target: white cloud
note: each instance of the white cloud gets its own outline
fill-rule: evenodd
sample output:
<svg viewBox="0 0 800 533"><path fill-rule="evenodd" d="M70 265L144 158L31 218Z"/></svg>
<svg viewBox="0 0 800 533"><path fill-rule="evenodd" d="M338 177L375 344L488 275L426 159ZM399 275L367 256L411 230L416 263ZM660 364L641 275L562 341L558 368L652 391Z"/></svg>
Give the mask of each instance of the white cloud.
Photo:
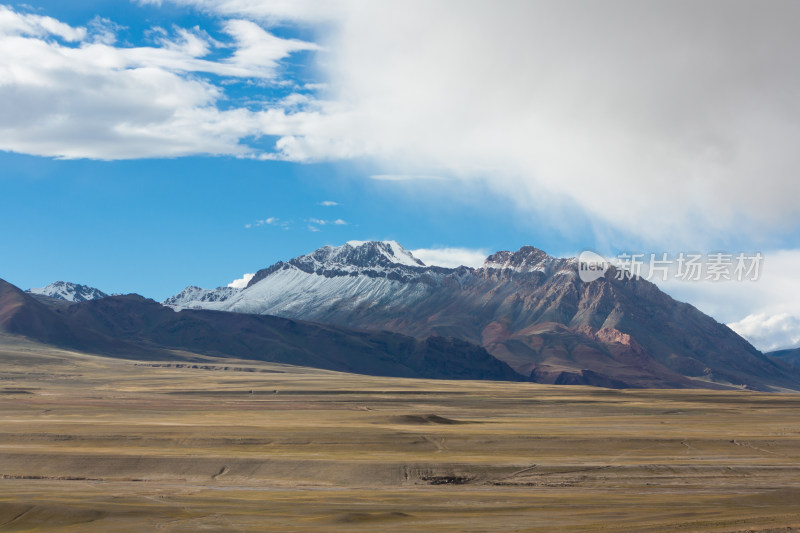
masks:
<svg viewBox="0 0 800 533"><path fill-rule="evenodd" d="M334 201L327 200L319 203L320 206L330 207L339 205L339 203Z"/></svg>
<svg viewBox="0 0 800 533"><path fill-rule="evenodd" d="M88 32L93 42L108 45L110 46L115 44L117 40L117 32L123 27L108 19L97 16L88 23Z"/></svg>
<svg viewBox="0 0 800 533"><path fill-rule="evenodd" d="M413 154L422 167L447 167L458 177L481 180L526 206L538 205L542 190L568 195L596 217L632 232L665 239L677 232L695 241L697 233L714 234L723 228L746 232L747 222L764 224L784 219L798 220L795 198L800 194L800 153L795 148L800 138L800 104L781 95L800 91L800 66L790 59L800 44L800 36L790 21L800 15L800 5L784 2L769 11L743 2L726 3L725 14L714 5L660 4L651 10L633 2L582 3L579 8L564 2L508 2L500 5L456 2L371 3L352 10L329 46L334 56L331 83L354 112L352 129L369 151L391 165Z"/></svg>
<svg viewBox="0 0 800 533"><path fill-rule="evenodd" d="M240 76L268 78L274 77L274 72L278 65L278 61L285 58L294 52L304 50L319 50L318 46L314 44L295 39L283 39L270 34L252 21L242 20L230 20L225 25L225 31L235 39L237 47L232 57L224 60L224 64L234 67Z"/></svg>
<svg viewBox="0 0 800 533"><path fill-rule="evenodd" d="M350 224L342 219L329 220L314 218L306 219L308 223L318 226L332 225L345 226ZM313 231L320 231L316 227Z"/></svg>
<svg viewBox="0 0 800 533"><path fill-rule="evenodd" d="M763 351L770 351L787 348L794 348L800 346L800 318L785 313L774 315L768 315L764 313L752 314L737 322L728 325L732 329L747 339L753 344Z"/></svg>
<svg viewBox="0 0 800 533"><path fill-rule="evenodd" d="M428 249L419 249L411 250L412 255L422 261L427 265L433 265L451 268L462 266L478 267L482 266L489 253L485 250L479 250L463 248L430 248Z"/></svg>
<svg viewBox="0 0 800 533"><path fill-rule="evenodd" d="M258 227L266 225L279 225L284 227L288 226L288 222L282 222L279 218L275 217L269 217L265 219L256 220L255 222L246 224L244 228L249 228Z"/></svg>
<svg viewBox="0 0 800 533"><path fill-rule="evenodd" d="M286 230L295 225L293 221L282 220L277 217L267 217L269 218L257 220L251 223L245 224L245 228L253 228L263 226L278 226ZM314 232L320 231L320 226L332 225L339 226L346 226L350 224L341 218L333 220L329 220L316 218L309 218L302 221L308 224L307 225L308 230Z"/></svg>
<svg viewBox="0 0 800 533"><path fill-rule="evenodd" d="M255 275L255 273L245 273L242 278L237 279L233 281L226 286L236 288L245 288L250 281Z"/></svg>
<svg viewBox="0 0 800 533"><path fill-rule="evenodd" d="M342 16L352 2L345 0L272 0L268 2L261 0L169 0L172 4L193 6L208 12L231 16L243 16L264 21L269 24L276 24L301 21L314 23L327 22ZM161 5L165 0L137 0L141 4L148 4Z"/></svg>
<svg viewBox="0 0 800 533"><path fill-rule="evenodd" d="M56 36L67 41L78 41L86 38L86 28L74 28L51 17L29 14L23 14L17 13L7 6L0 5L0 35L7 36L19 36L26 35L40 37Z"/></svg>
<svg viewBox="0 0 800 533"><path fill-rule="evenodd" d="M262 2L255 0L173 0L225 16L253 18L268 24L293 23L317 27L327 54L321 67L330 97L319 116L309 116L303 131L284 136L277 145L279 156L293 161L366 157L382 162L387 170L403 168L403 173L383 176L411 176L434 167L449 176L482 182L526 208L546 209L553 197L567 198L598 219L630 234L685 244L702 245L715 242L721 234L750 234L800 222L794 199L800 194L800 150L800 103L790 96L800 92L800 65L794 57L800 41L794 22L800 15L799 3L779 0L765 7L745 0L700 3L665 2L652 6L629 0L571 3L554 0L505 2L419 1Z"/></svg>
<svg viewBox="0 0 800 533"><path fill-rule="evenodd" d="M628 0L573 4L553 0L486 3L402 1L172 0L220 16L236 48L226 59L206 59L216 44L200 30L182 30L156 47L122 48L91 42L85 31L46 17L22 15L4 7L0 19L0 149L60 157L129 158L206 153L301 161L367 158L386 169L373 177L384 180L419 179L433 168L439 176L482 183L526 209L553 210L553 198L577 204L592 218L628 233L674 244L703 247L727 236L753 237L771 229L798 225L800 113L800 65L794 57L800 41L794 22L800 15L799 3L780 0L765 7L743 0L703 3L667 2L651 6ZM325 100L293 96L272 109L218 108L225 91L201 76L211 74L275 81L281 61L294 52L325 49L324 59L313 65L325 85ZM316 43L278 38L263 28L279 24L312 28ZM274 152L248 147L245 138L277 135Z"/></svg>
<svg viewBox="0 0 800 533"><path fill-rule="evenodd" d="M225 91L203 77L210 74L236 79L276 80L278 63L295 51L317 49L316 44L276 37L250 21L228 20L222 29L233 39L233 52L220 60L205 59L218 44L201 30L176 29L172 37L163 32L157 37L157 46L113 47L115 24L98 18L88 24L93 31L72 27L48 17L18 13L5 6L0 7L0 150L63 158L119 159L149 157L172 157L197 154L257 155L255 151L241 141L248 136L287 135L302 131L301 126L314 118L311 112L290 113L280 108L253 110L241 108L220 109L217 105Z"/></svg>

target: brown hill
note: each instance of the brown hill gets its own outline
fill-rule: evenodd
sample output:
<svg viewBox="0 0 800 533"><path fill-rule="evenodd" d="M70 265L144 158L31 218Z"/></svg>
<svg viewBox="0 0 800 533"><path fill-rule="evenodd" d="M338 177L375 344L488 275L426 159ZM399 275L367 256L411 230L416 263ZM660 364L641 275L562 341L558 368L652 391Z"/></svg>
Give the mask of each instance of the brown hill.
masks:
<svg viewBox="0 0 800 533"><path fill-rule="evenodd" d="M137 295L115 296L74 304L66 308L50 307L0 279L0 331L23 336L49 344L108 356L156 359L174 359L176 349L203 354L276 362L372 375L445 379L474 379L519 380L519 376L506 365L491 356L482 348L464 341L433 336L422 340L391 332L366 332L275 317L204 311L177 312Z"/></svg>

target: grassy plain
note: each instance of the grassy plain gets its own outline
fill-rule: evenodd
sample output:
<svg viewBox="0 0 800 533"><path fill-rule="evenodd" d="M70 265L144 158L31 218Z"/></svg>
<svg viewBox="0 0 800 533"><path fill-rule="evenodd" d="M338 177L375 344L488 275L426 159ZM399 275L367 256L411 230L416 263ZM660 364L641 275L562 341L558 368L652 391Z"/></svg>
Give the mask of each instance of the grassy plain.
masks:
<svg viewBox="0 0 800 533"><path fill-rule="evenodd" d="M800 395L735 392L603 389L512 383L420 380L368 377L287 366L196 357L195 363L156 363L107 359L52 349L5 337L0 340L0 531L350 531L794 531L800 524Z"/></svg>

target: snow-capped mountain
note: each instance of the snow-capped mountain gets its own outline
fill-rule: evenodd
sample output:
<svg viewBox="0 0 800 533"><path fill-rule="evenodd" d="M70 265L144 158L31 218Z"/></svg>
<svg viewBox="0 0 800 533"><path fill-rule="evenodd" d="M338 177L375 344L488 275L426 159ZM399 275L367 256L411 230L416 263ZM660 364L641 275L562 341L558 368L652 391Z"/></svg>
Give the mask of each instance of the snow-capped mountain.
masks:
<svg viewBox="0 0 800 533"><path fill-rule="evenodd" d="M57 281L45 287L39 288L32 288L25 292L32 294L46 296L70 302L81 302L109 297L109 295L95 288L69 282Z"/></svg>
<svg viewBox="0 0 800 533"><path fill-rule="evenodd" d="M601 279L584 284L577 274L577 260L552 257L538 249L527 245L515 252L503 251L489 256L481 268L426 266L395 242L352 242L336 247L329 246L259 271L242 290L223 287L210 291L191 287L163 303L175 309L204 309L278 316L364 329L389 330L421 338L434 335L458 338L479 344L523 375L542 382L588 384L607 386L748 386L768 389L767 383L792 383L782 380L783 371L734 332L687 304L677 302L643 279L617 279L613 267Z"/></svg>
<svg viewBox="0 0 800 533"><path fill-rule="evenodd" d="M334 305L349 305L348 301L388 303L383 296L390 295L433 270L443 270L436 267L428 267L394 241L351 241L339 247L325 246L312 253L295 258L287 262L279 262L269 268L258 271L245 288L238 289L225 286L210 290L197 287L188 287L162 303L175 309L208 309L283 316L298 314L312 314L316 302L323 299Z"/></svg>
<svg viewBox="0 0 800 533"><path fill-rule="evenodd" d="M195 286L189 286L179 293L166 300L163 304L177 309L182 308L194 308L198 309L203 308L205 303L217 302L224 301L242 290L241 288L236 288L227 286L219 287L216 289L205 289Z"/></svg>
<svg viewBox="0 0 800 533"><path fill-rule="evenodd" d="M244 289L222 287L212 290L188 287L163 303L175 309L209 309L304 318L308 320L341 322L355 319L357 327L364 325L357 315L369 316L370 324L385 314L387 320L397 320L395 310L404 308L427 309L432 295L443 292L450 294L462 293L470 297L476 292L495 290L499 279L533 273L546 278L558 275L574 276L574 260L553 258L533 247L523 247L518 253L500 252L487 258L484 268L476 269L467 267L451 268L427 266L394 241L374 242L351 241L339 247L326 246L313 252L258 271ZM430 331L413 331L421 336Z"/></svg>

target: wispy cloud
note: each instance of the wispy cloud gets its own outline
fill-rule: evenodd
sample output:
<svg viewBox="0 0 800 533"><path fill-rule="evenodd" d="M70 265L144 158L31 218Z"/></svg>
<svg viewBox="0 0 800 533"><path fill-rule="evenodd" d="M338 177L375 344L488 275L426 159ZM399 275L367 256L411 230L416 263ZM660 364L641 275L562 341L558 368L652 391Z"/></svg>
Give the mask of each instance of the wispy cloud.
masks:
<svg viewBox="0 0 800 533"><path fill-rule="evenodd" d="M319 226L335 225L336 226L346 226L350 224L342 219L329 220L316 218L310 218L305 221L309 223L309 229L312 231L319 231ZM310 229L313 227L315 229Z"/></svg>
<svg viewBox="0 0 800 533"><path fill-rule="evenodd" d="M281 220L276 217L267 217L269 218L257 220L251 223L245 224L245 228L251 228L258 227L266 225L270 225L275 226L279 225L284 227L289 225L289 223Z"/></svg>
<svg viewBox="0 0 800 533"><path fill-rule="evenodd" d="M338 202L334 201L327 200L319 203L320 206L331 207L340 205Z"/></svg>
<svg viewBox="0 0 800 533"><path fill-rule="evenodd" d="M413 255L422 261L427 265L432 265L453 268L460 266L480 267L488 255L488 251L481 249L455 248L438 248L416 249L410 251Z"/></svg>
<svg viewBox="0 0 800 533"><path fill-rule="evenodd" d="M376 174L370 176L371 179L379 181L403 181L426 180L445 180L445 177L433 175L413 174Z"/></svg>
<svg viewBox="0 0 800 533"><path fill-rule="evenodd" d="M729 327L747 339L753 344L764 351L769 351L800 346L800 318L786 313L771 315L764 313L750 314L743 319L734 323L728 324Z"/></svg>
<svg viewBox="0 0 800 533"><path fill-rule="evenodd" d="M795 225L800 221L795 199L800 195L797 102L784 96L800 92L800 65L791 54L800 47L800 34L796 29L800 3L779 2L766 9L754 2L734 0L722 12L716 3L663 2L644 10L629 2L571 4L557 1L488 3L442 0L435 2L362 2L357 0L276 2L217 0L169 0L177 4L198 6L222 16L248 18L266 24L324 25L329 28L323 74L337 99L319 104L320 114L303 117L303 127L283 134L270 158L309 160L367 157L387 170L376 179L405 182L431 168L441 168L444 175L484 185L526 209L547 210L553 197L581 207L589 217L634 236L705 246L727 236Z"/></svg>
<svg viewBox="0 0 800 533"><path fill-rule="evenodd" d="M26 36L39 38L44 37L57 37L66 41L73 42L80 41L86 38L87 34L86 28L76 28L50 17L33 14L25 14L16 12L9 7L0 5L0 37L19 37Z"/></svg>
<svg viewBox="0 0 800 533"><path fill-rule="evenodd" d="M0 110L0 150L61 158L121 159L209 154L251 157L260 153L241 141L246 137L283 136L298 132L316 112L304 111L301 105L254 108L218 105L226 96L223 83L212 83L211 75L241 81L280 82L278 68L282 61L295 52L317 50L317 44L277 37L250 20L226 20L221 31L231 41L222 45L199 28L155 32L152 46L115 46L118 27L113 21L98 18L88 22L88 28L75 27L49 17L23 13L0 4ZM228 53L219 59L210 59L212 52Z"/></svg>
<svg viewBox="0 0 800 533"><path fill-rule="evenodd" d="M306 223L307 230L314 232L320 231L320 228L326 226L350 226L348 222L340 218L331 220L311 217L300 221L299 223ZM253 222L245 224L246 229L254 228L262 226L273 226L280 227L287 230L294 226L295 222L288 220L282 220L277 217L268 217L268 218L257 220Z"/></svg>
<svg viewBox="0 0 800 533"><path fill-rule="evenodd" d="M250 281L255 275L255 273L245 273L242 278L237 279L233 281L226 286L236 288L245 288Z"/></svg>

